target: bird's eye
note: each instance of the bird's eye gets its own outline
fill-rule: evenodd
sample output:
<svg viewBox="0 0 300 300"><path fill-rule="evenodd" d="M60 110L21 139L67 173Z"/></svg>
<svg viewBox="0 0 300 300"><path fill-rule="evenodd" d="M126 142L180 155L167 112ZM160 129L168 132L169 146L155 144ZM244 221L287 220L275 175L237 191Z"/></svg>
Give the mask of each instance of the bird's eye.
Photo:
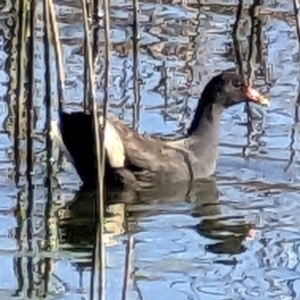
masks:
<svg viewBox="0 0 300 300"><path fill-rule="evenodd" d="M237 79L233 79L235 80L232 80L232 83L234 87L241 87L243 85L241 81Z"/></svg>

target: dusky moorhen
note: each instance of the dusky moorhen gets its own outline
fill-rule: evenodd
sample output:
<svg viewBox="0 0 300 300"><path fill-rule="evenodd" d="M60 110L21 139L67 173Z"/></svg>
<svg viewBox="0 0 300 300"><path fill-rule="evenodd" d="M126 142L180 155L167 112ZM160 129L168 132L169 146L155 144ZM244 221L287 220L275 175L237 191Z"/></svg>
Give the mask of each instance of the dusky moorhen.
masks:
<svg viewBox="0 0 300 300"><path fill-rule="evenodd" d="M253 88L244 84L241 76L224 70L222 73L212 78L205 87L203 91L190 126L185 136L175 140L166 140L141 135L130 128L120 120L112 116L107 117L104 144L106 152L106 163L105 172L108 185L117 185L117 183L135 190L148 189L165 182L172 183L209 177L215 172L218 155L219 128L222 111L230 106L247 101L269 106L269 101ZM67 113L61 111L59 122L52 122L52 136L71 157L78 173L86 186L95 186L96 178L96 161L94 153L94 139L92 127L92 116L83 112Z"/></svg>

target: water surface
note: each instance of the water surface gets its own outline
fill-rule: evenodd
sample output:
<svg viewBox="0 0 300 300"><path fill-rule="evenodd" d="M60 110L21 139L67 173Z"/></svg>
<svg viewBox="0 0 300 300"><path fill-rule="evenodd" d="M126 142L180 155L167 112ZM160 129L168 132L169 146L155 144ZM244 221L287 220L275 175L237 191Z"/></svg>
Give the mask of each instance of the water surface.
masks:
<svg viewBox="0 0 300 300"><path fill-rule="evenodd" d="M130 299L214 299L300 299L299 244L299 142L298 136L299 50L296 22L292 0L266 1L255 8L258 14L253 42L254 49L249 56L252 19L248 13L253 1L245 1L239 28L239 40L243 57L249 61L253 85L270 96L271 107L266 111L258 107L251 107L253 118L249 124L244 104L230 108L223 116L220 137L220 157L216 179L196 186L188 197L180 190L171 200L159 194L153 197L153 205L112 205L107 220L107 299L120 299L125 257L125 244L128 234L134 235L134 275L131 281ZM89 203L92 195L76 195L85 201L82 207L71 212L65 210L65 204L74 199L80 185L79 179L71 164L54 149L53 155L61 167L55 171L55 180L50 198L49 216L44 216L49 192L44 182L47 177L44 90L44 65L42 21L42 2L37 0L35 47L35 91L33 97L34 117L32 184L28 183L26 152L27 137L22 130L18 137L17 149L11 108L16 90L11 86L9 62L12 58L9 42L13 35L11 29L15 16L9 2L2 8L0 50L1 73L0 104L0 266L0 299L39 299L46 294L51 299L89 299L91 267L91 248L94 240ZM110 111L141 132L163 135L180 135L188 125L200 94L208 80L222 70L236 67L231 32L235 21L238 1L211 1L140 2L140 41L139 70L141 79L140 107L135 109L132 40L132 2L114 0L111 4L111 37L113 46L111 65ZM71 0L63 3L59 0L56 7L63 47L67 86L65 93L67 111L82 110L83 92L83 31L80 2ZM97 93L100 104L103 94L102 72L104 61L100 60L98 70L99 76ZM257 231L254 239L246 238L252 227ZM54 91L52 117L56 119L55 96ZM104 43L102 34L98 52L103 52ZM55 63L51 71L55 83ZM49 251L40 251L46 243ZM20 160L16 165L15 156Z"/></svg>

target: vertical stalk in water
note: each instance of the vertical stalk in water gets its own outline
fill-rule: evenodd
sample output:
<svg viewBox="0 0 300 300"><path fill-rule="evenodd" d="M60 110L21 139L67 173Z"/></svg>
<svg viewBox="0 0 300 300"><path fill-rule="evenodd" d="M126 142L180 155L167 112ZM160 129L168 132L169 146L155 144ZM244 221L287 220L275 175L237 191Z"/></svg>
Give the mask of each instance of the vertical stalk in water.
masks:
<svg viewBox="0 0 300 300"><path fill-rule="evenodd" d="M58 96L58 100L59 112L62 112L64 103L64 99L65 79L65 75L64 71L63 62L62 49L59 37L59 31L56 18L55 13L53 2L54 1L50 0L46 2L48 2L49 15L52 34L54 46L55 59L56 61L57 69L56 67L57 72L57 76Z"/></svg>
<svg viewBox="0 0 300 300"><path fill-rule="evenodd" d="M245 83L248 84L248 80L247 71L244 70L244 65L243 56L241 50L239 38L239 25L241 21L242 17L243 7L243 0L241 0L238 5L236 15L236 19L233 28L233 40L234 48L236 56L236 61L239 68L239 73L242 77ZM249 145L249 139L252 128L250 128L251 122L249 122L250 115L250 111L248 103L245 104L247 116L247 138L248 140L247 145ZM246 157L246 151L247 147L244 147L243 153Z"/></svg>
<svg viewBox="0 0 300 300"><path fill-rule="evenodd" d="M29 201L27 209L27 215L30 216L32 212L33 204L33 186L32 182L33 162L32 143L33 127L34 129L33 122L33 118L34 110L33 106L34 84L34 65L35 61L34 48L35 19L35 0L32 0L28 9L29 19L29 25L28 50L28 56L27 73L28 83L27 106L27 171L28 193L28 197Z"/></svg>
<svg viewBox="0 0 300 300"><path fill-rule="evenodd" d="M233 40L233 44L235 52L236 57L236 61L239 69L239 73L244 79L248 79L246 78L245 77L243 67L243 59L242 54L240 48L239 39L238 35L240 34L238 32L239 28L239 24L241 20L243 7L243 0L241 0L238 5L236 13L236 19L233 26L233 35L232 33Z"/></svg>
<svg viewBox="0 0 300 300"><path fill-rule="evenodd" d="M44 51L45 71L44 75L45 81L45 96L44 94L46 113L46 127L50 133L51 119L51 93L52 89L51 84L51 57L50 53L51 47L51 40L50 19L49 4L48 6L50 0L44 0L43 3L44 32L43 38L44 44ZM47 221L46 230L46 240L47 242L46 247L49 247L50 243L51 230L50 229L50 219L52 204L52 178L53 176L52 167L50 163L52 156L52 141L49 132L46 136L47 162L47 177L46 181L47 191L47 201L45 211L45 217ZM44 296L47 296L48 292L48 286L50 271L51 273L50 259L46 258L44 262L45 269L44 270L44 284L45 282L44 291Z"/></svg>
<svg viewBox="0 0 300 300"><path fill-rule="evenodd" d="M58 107L59 115L62 113L64 104L65 75L63 64L62 49L59 36L59 31L53 1L51 0L47 0L44 3L45 30L45 36L44 34L45 42L45 51L48 51L48 53L45 52L45 57L46 69L49 73L48 76L51 77L50 70L52 62L50 59L51 42L53 42L56 65L57 84L58 90ZM54 205L50 206L49 204L48 209L48 236L55 237L57 236L57 225L58 220L53 211L55 207ZM48 128L50 128L52 118L51 115L52 110L51 109L54 105L55 101L51 97L51 93L49 94L52 88L49 84L48 91L49 97L47 97L47 90L46 93L46 97L48 100L48 108L49 114L47 119L48 121ZM49 275L51 271L53 274L53 263L51 258L45 259L44 270L45 274ZM58 251L58 238L51 238L48 245L50 251ZM47 286L49 278L45 276L45 291L47 291ZM51 142L49 133L47 137ZM51 173L53 174L53 169Z"/></svg>
<svg viewBox="0 0 300 300"><path fill-rule="evenodd" d="M34 190L32 181L33 171L34 171L33 164L33 145L32 141L33 131L33 119L32 117L34 112L33 103L34 75L34 62L35 64L34 55L34 44L35 22L35 0L33 0L29 2L28 1L27 14L28 12L27 21L28 34L27 39L27 67L26 74L28 86L26 88L28 92L27 95L26 115L27 115L26 125L27 137L27 166L26 170L28 202L26 214L27 218L27 236L30 241L30 251L32 251L34 247L32 246L33 240L32 234L33 228L32 224L34 201ZM33 275L34 269L33 262L33 258L28 258L27 266L28 274L30 274L30 281L32 281L31 285L32 293L34 292L34 280Z"/></svg>
<svg viewBox="0 0 300 300"><path fill-rule="evenodd" d="M88 60L84 59L84 107L84 111L87 112L90 110L89 105L89 99L91 92L91 88L89 85L89 81ZM90 17L90 21L93 25L93 15L92 17L93 10L91 1L83 1L85 2L81 5L85 5L85 9L87 17ZM88 38L86 34L84 34L84 40L83 51L84 57L87 57L88 53L88 48L92 46L88 42Z"/></svg>
<svg viewBox="0 0 300 300"><path fill-rule="evenodd" d="M50 0L44 0L43 6L44 18L44 33L43 37L44 45L44 50L45 72L44 74L45 78L45 96L44 96L46 108L46 126L50 125L51 119L51 69L50 44L51 46L50 39L51 34L50 29L50 22L48 2ZM47 177L48 183L47 181L48 193L48 201L47 205L51 205L50 204L51 199L49 198L51 194L51 180L49 180L49 177L52 176L50 167L49 166L49 162L51 158L51 143L50 136L48 133L46 137L47 159Z"/></svg>
<svg viewBox="0 0 300 300"><path fill-rule="evenodd" d="M140 41L139 34L139 7L138 0L133 0L133 35L132 39L133 45L133 78L134 84L133 89L134 89L133 120L133 128L137 129L138 127L139 120L140 114L140 90L139 69L139 39Z"/></svg>
<svg viewBox="0 0 300 300"><path fill-rule="evenodd" d="M125 267L124 274L123 286L122 295L122 300L126 300L129 292L129 285L130 277L132 273L133 257L134 239L132 235L130 235L127 242L126 251Z"/></svg>
<svg viewBox="0 0 300 300"><path fill-rule="evenodd" d="M27 97L26 88L26 79L27 71L26 69L28 61L27 56L27 35L29 31L29 1L18 1L16 5L18 12L18 17L17 24L15 28L15 33L18 38L16 49L17 47L16 58L17 62L15 72L16 81L12 80L11 87L16 94L16 100L13 107L15 120L14 119L15 126L14 130L15 138L14 148L15 162L15 177L16 185L20 189L18 195L19 236L19 242L21 246L21 251L31 251L32 249L32 200L32 191L29 190L31 179L30 168L32 167L27 165L28 161L28 155L31 156L31 148L28 154L28 138L27 115L28 112L26 104ZM23 273L23 284L22 289L26 293L27 298L31 298L34 284L33 279L32 257L24 258L20 263Z"/></svg>
<svg viewBox="0 0 300 300"><path fill-rule="evenodd" d="M93 54L89 45L91 45L90 36L91 32L88 23L88 17L85 2L86 1L82 0L82 6L86 43L87 47L85 60L86 58L88 62L88 74L90 90L89 100L90 98L90 107L92 110L95 147L95 151L97 160L97 189L95 205L96 219L95 226L95 230L97 233L96 238L96 242L93 253L93 269L91 280L91 293L90 295L91 299L97 299L99 294L101 299L105 299L105 247L103 241L103 235L104 197L104 158L105 160L104 151L104 130L106 121L106 117L108 100L109 68L109 50L110 46L109 31L109 21L108 2L104 0L105 24L105 53L106 57L105 74L104 106L103 111L103 122L99 123L97 112L97 106L95 96L95 87ZM98 4L93 7L98 10ZM100 282L99 289L96 287Z"/></svg>
<svg viewBox="0 0 300 300"><path fill-rule="evenodd" d="M107 113L109 102L108 104L109 96L109 90L110 70L110 49L111 45L110 38L110 20L109 15L110 17L109 10L109 4L108 0L103 0L104 21L105 45L105 71L104 92L104 97L103 114L103 118L104 122L103 127L105 126L105 121Z"/></svg>

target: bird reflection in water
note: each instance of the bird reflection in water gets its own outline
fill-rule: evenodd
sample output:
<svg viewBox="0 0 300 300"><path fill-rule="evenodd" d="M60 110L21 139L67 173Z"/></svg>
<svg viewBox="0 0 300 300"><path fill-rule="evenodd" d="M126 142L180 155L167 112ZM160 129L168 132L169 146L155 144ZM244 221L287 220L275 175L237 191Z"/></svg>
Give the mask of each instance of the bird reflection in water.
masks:
<svg viewBox="0 0 300 300"><path fill-rule="evenodd" d="M217 241L206 245L206 250L216 254L238 254L244 252L246 248L243 242L247 239L254 239L255 231L252 224L247 222L243 216L223 216L221 208L222 204L219 200L219 192L215 180L211 180L201 184L202 188L196 191L196 201L191 215L200 218L200 222L195 226L195 230L202 236Z"/></svg>
<svg viewBox="0 0 300 300"><path fill-rule="evenodd" d="M219 200L219 191L214 177L208 180L195 182L192 184L187 182L173 186L166 187L162 190L151 190L138 194L132 194L129 192L116 191L112 190L108 193L104 227L106 231L104 236L106 243L112 244L115 237L125 233L133 233L138 232L138 228L139 220L150 215L157 215L162 213L161 205L164 207L163 213L167 213L167 207L172 208L172 204L180 203L184 200L191 204L183 211L178 213L188 214L199 220L198 224L191 228L204 237L211 240L205 247L207 251L217 254L238 254L243 252L247 249L244 244L246 239L253 239L255 234L253 227L244 217L238 216L226 216L222 215L222 204L227 205ZM61 215L60 225L63 238L62 243L67 243L73 245L75 251L84 247L91 250L96 239L93 230L93 224L95 193L94 191L79 191L69 207Z"/></svg>

